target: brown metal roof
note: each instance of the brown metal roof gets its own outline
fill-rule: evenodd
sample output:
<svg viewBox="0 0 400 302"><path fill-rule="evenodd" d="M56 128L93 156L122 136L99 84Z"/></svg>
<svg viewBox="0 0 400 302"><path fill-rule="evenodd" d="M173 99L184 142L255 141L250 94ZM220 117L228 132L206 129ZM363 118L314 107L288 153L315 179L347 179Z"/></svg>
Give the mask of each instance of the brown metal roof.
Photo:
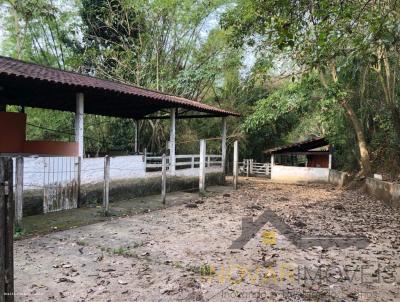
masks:
<svg viewBox="0 0 400 302"><path fill-rule="evenodd" d="M264 151L262 153L269 154L285 153L290 152L303 152L322 147L329 145L329 142L323 137L317 137L311 139L291 144L284 146L268 149Z"/></svg>
<svg viewBox="0 0 400 302"><path fill-rule="evenodd" d="M0 56L0 104L7 104L75 112L75 94L82 91L85 95L85 113L111 116L133 118L140 118L166 108L184 108L191 111L206 113L211 116L239 116L239 114L185 98L118 82L100 79L90 76L43 66Z"/></svg>

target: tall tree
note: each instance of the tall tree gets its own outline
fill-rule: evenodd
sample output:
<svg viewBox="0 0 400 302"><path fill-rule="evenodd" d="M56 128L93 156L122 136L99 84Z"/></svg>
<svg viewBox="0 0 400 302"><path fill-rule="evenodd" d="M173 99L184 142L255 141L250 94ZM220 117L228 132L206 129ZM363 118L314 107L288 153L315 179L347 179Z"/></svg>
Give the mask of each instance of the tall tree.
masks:
<svg viewBox="0 0 400 302"><path fill-rule="evenodd" d="M386 22L385 16L391 15L398 16L399 8L395 1L333 1L325 0L316 2L265 0L241 0L236 7L226 14L223 21L223 25L232 29L232 41L240 45L246 42L263 46L267 46L273 51L288 51L303 72L312 72L316 70L319 74L322 87L321 99L331 99L338 103L343 109L351 123L357 140L360 158L361 174L366 175L371 174L370 155L363 127L355 106L355 98L359 93L361 86L354 85L356 78L362 77L362 69L356 70L352 65L357 59L365 67L377 62L376 51L389 31L392 35L391 40L398 34L398 19L391 18L391 22Z"/></svg>

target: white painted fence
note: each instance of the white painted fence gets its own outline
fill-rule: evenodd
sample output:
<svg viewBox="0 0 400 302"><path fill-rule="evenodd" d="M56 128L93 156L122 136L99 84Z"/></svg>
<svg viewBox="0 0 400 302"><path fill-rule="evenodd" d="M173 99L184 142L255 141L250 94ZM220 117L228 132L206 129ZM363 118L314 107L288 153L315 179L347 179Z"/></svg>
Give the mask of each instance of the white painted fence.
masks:
<svg viewBox="0 0 400 302"><path fill-rule="evenodd" d="M200 159L200 155L176 155L176 169L193 169L199 167ZM162 167L162 156L154 156L150 157L146 157L146 171L150 170L155 171L160 171ZM208 154L206 157L206 168L217 167L222 167L222 156L218 155ZM169 157L166 157L167 165L169 165Z"/></svg>
<svg viewBox="0 0 400 302"><path fill-rule="evenodd" d="M76 163L74 158L58 157L26 157L24 160L24 190L40 189L49 184L54 183L61 183L69 181L71 177L71 169L66 169L67 165L69 168L73 160L72 165ZM146 157L146 164L144 161L145 157L142 155L131 155L129 156L118 156L110 158L110 180L116 180L138 178L144 178L156 176L161 172L161 156ZM81 179L81 184L86 184L103 182L104 178L104 157L97 158L85 158L82 160ZM198 176L199 159L199 155L176 155L176 176ZM222 162L221 155L213 155L211 154L206 156L206 162L207 172L222 172ZM53 167L49 172L49 163ZM167 163L170 161L167 156Z"/></svg>

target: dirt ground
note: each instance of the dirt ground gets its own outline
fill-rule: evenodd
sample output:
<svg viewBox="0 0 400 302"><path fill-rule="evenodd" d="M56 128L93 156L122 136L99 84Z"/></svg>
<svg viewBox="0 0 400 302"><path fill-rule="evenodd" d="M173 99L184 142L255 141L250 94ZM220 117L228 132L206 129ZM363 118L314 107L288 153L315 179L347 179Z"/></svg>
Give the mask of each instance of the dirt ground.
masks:
<svg viewBox="0 0 400 302"><path fill-rule="evenodd" d="M358 191L349 191L326 185L313 185L303 186L274 184L265 180L251 180L241 179L240 188L236 191L221 187L209 197L188 199L187 203L133 216L120 218L33 238L17 241L15 245L15 287L18 295L15 301L400 301L400 265L399 248L400 210L390 208ZM341 236L366 236L371 242L366 248L349 247L345 248L312 246L307 248L298 248L283 234L278 232L271 223L266 223L242 249L230 249L231 243L242 234L242 217L252 217L256 219L268 208L274 212L300 236L306 237Z"/></svg>

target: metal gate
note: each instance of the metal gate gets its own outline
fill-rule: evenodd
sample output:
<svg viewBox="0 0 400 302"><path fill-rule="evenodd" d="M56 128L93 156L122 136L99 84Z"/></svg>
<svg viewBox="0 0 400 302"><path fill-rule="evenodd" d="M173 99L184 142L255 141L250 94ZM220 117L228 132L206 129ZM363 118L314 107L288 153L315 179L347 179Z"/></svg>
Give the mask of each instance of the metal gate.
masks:
<svg viewBox="0 0 400 302"><path fill-rule="evenodd" d="M44 159L44 177L43 181L44 187L43 209L44 213L77 208L79 193L79 157L49 157Z"/></svg>

